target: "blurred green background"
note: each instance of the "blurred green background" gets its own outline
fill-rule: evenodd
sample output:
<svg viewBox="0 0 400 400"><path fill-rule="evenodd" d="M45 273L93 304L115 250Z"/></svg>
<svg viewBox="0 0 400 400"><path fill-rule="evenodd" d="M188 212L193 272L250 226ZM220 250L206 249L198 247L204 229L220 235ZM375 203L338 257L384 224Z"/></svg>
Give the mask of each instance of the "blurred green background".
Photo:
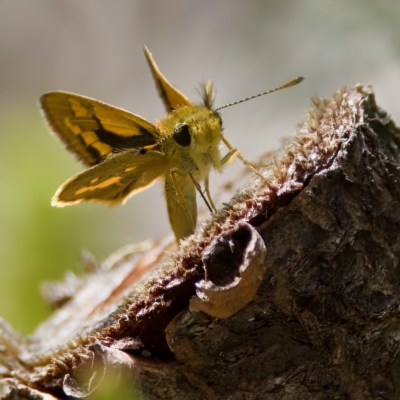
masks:
<svg viewBox="0 0 400 400"><path fill-rule="evenodd" d="M199 100L194 87L212 77L217 89L217 106L271 88L296 75L306 76L307 80L299 86L222 111L226 135L250 160L279 146L281 138L292 133L296 124L303 119L312 93L327 96L344 85L360 82L373 84L379 104L388 110L396 121L400 121L400 2L391 0L341 0L333 1L307 0L269 1L247 0L164 1L88 0L84 1L50 0L1 0L0 5L0 143L2 151L0 159L0 315L11 323L15 329L29 333L50 313L39 296L39 283L44 280L61 278L66 270L80 271L80 249L87 248L101 260L124 244L164 235L170 230L160 184L131 198L125 206L112 209L90 204L58 209L51 208L50 200L58 186L82 168L45 127L37 107L37 100L42 93L54 90L65 90L92 97L132 111L152 121L165 115L141 50L142 43L148 46L166 77L192 100ZM237 174L241 167L236 161L223 175L211 177L212 191Z"/></svg>

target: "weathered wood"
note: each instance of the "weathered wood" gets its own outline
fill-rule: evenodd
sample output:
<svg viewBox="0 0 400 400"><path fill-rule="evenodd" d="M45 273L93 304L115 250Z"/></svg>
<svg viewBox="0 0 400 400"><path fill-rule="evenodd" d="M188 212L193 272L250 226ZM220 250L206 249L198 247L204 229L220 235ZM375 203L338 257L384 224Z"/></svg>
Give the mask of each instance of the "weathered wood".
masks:
<svg viewBox="0 0 400 400"><path fill-rule="evenodd" d="M165 257L162 265L139 284L131 284L139 268L148 269L163 255L165 244L141 257L137 256L119 263L111 270L88 275L86 284L28 339L17 337L5 324L0 340L5 349L1 361L4 390L2 398L17 398L32 389L60 398L67 394L84 397L97 385L87 386L87 377L96 364L98 371L125 369L144 399L355 399L400 399L400 359L398 355L400 336L399 298L400 294L400 132L384 111L377 108L371 88L360 86L336 92L329 100L315 99L313 108L291 142L274 157L263 173L264 179L256 177L191 237L182 243L180 250ZM226 304L235 313L224 320L207 314L223 316ZM111 273L118 277L111 287ZM87 289L95 281L95 290Z"/></svg>

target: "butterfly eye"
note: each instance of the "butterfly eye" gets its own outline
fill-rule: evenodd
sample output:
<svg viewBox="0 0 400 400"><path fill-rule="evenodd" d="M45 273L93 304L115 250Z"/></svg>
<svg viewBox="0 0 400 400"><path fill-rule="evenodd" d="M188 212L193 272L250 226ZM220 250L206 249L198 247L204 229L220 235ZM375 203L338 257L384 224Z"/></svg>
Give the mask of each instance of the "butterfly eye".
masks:
<svg viewBox="0 0 400 400"><path fill-rule="evenodd" d="M186 147L190 145L191 143L191 135L189 131L189 125L181 123L176 125L174 129L173 138L176 142L178 144L181 146Z"/></svg>

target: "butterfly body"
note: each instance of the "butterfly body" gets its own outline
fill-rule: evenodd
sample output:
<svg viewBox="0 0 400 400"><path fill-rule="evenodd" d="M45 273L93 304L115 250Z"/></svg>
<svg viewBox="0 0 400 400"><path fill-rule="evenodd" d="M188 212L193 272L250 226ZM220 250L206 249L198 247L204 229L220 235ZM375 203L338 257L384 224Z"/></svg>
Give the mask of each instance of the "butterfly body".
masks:
<svg viewBox="0 0 400 400"><path fill-rule="evenodd" d="M132 195L146 188L159 179L164 181L165 193L170 221L177 240L187 236L194 231L197 218L196 191L200 187L199 183L204 182L206 186L206 193L209 198L208 177L211 168L221 171L221 157L219 147L222 136L222 122L218 113L211 108L214 96L211 81L203 87L203 104L196 105L170 85L158 69L148 50L144 48L145 54L167 111L167 116L154 124L137 115L90 98L66 92L51 92L44 95L40 99L42 111L52 130L75 156L89 168L66 181L57 191L52 201L53 206L61 207L87 201L113 205L124 202Z"/></svg>
<svg viewBox="0 0 400 400"><path fill-rule="evenodd" d="M204 103L197 105L193 103L169 83L159 70L147 48L143 47L144 52L159 93L168 115L154 124L137 115L94 99L66 92L51 92L43 95L40 99L41 110L51 129L77 158L89 168L66 181L57 191L52 200L52 205L61 207L87 201L113 205L125 202L127 198L153 184L156 179L164 180L164 190L170 222L177 241L193 233L197 218L196 189L200 194L210 209L216 210L210 195L208 183L209 172L212 168L218 171L236 155L250 168L257 173L249 162L235 149L231 146L222 133L222 122L217 109L213 108L214 94L211 80L203 86L201 94ZM303 78L296 78L271 91L297 84ZM229 152L222 159L219 148L221 141L228 147ZM200 182L204 183L204 193L200 186Z"/></svg>

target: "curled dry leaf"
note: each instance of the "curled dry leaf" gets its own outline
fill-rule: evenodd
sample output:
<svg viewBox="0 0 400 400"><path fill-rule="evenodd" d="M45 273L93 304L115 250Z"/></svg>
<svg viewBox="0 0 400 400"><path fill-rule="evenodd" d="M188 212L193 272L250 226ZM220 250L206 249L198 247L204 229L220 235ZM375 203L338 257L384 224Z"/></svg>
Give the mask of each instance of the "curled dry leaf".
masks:
<svg viewBox="0 0 400 400"><path fill-rule="evenodd" d="M65 394L77 398L85 398L95 391L102 383L106 375L107 371L112 370L114 376L118 376L120 372L124 371L125 373L137 367L133 358L129 354L115 348L110 348L99 343L95 343L91 347L93 358L88 358L87 362L82 364L75 372L74 376L66 374L63 380L63 389Z"/></svg>
<svg viewBox="0 0 400 400"><path fill-rule="evenodd" d="M254 298L265 271L264 261L266 252L263 240L254 228L247 223L243 223L214 240L204 254L203 260L206 273L204 279L196 283L196 296L191 297L190 306L191 311L202 311L211 316L223 319L231 316L239 311Z"/></svg>

